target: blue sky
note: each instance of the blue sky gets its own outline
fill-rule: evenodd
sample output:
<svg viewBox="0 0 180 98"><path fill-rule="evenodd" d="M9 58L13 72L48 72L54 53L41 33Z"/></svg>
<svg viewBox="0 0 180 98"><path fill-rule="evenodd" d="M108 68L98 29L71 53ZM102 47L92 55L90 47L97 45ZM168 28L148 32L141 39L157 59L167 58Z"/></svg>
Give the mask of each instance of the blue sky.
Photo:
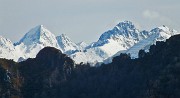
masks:
<svg viewBox="0 0 180 98"><path fill-rule="evenodd" d="M8 38L14 42L16 42L30 29L38 25L42 24L52 32L56 35L60 35L60 34L64 33L70 37L74 42L81 42L79 41L92 42L98 40L99 36L104 32L108 30L113 28L117 23L125 20L129 20L133 22L139 30L145 30L143 29L149 30L156 27L163 25L167 25L169 27L180 31L180 0L0 0L0 35L4 36L4 37Z"/></svg>

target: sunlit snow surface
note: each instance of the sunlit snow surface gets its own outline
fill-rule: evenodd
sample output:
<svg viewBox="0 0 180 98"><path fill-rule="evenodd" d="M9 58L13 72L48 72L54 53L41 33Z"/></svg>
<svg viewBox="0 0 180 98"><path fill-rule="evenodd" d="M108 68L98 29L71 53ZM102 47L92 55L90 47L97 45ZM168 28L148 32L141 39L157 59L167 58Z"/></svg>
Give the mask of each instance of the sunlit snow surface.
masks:
<svg viewBox="0 0 180 98"><path fill-rule="evenodd" d="M156 41L164 41L170 37L174 35L178 34L177 31L169 29L168 27L164 26L159 27L155 28L150 31L142 31L138 30L132 22L128 21L123 21L125 22L121 22L115 26L112 30L109 30L101 35L97 42L93 42L93 43L89 45L84 42L81 42L77 44L72 41L69 37L62 33L59 37L58 35L57 37L42 25L40 25L32 29L27 33L24 36L20 41L14 44L9 40L0 36L0 58L12 59L17 62L19 58L23 59L32 58L36 57L37 53L42 49L47 46L54 47L61 50L64 53L68 55L77 63L91 63L89 64L94 65L98 62L110 63L111 62L113 57L118 55L121 53L130 53L133 59L138 57L138 52L141 48L142 49L148 50L150 46L151 45L156 43Z"/></svg>

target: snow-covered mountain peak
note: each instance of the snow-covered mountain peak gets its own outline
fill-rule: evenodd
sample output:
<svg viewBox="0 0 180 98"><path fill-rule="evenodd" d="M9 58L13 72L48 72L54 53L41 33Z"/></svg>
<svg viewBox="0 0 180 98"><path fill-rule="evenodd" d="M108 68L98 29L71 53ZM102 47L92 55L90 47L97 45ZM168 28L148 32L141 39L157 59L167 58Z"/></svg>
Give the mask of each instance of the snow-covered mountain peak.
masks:
<svg viewBox="0 0 180 98"><path fill-rule="evenodd" d="M164 24L163 26L157 27L151 30L150 32L158 33L161 32L166 32L171 30L166 26Z"/></svg>
<svg viewBox="0 0 180 98"><path fill-rule="evenodd" d="M178 34L176 30L170 29L166 26L162 26L155 28L150 31L139 31L131 21L124 21L119 23L113 28L103 33L100 37L97 42L94 42L88 45L84 42L81 42L77 44L72 41L66 34L60 34L62 35L56 37L55 35L48 30L45 26L41 25L39 25L33 28L25 34L21 40L17 43L13 45L13 43L9 40L0 36L0 58L3 58L12 59L16 61L20 61L24 60L28 58L32 58L36 57L37 53L42 49L49 46L52 47L59 49L70 57L77 63L83 62L86 63L88 62L94 64L97 62L102 62L107 59L108 62L110 62L113 56L119 55L119 53L130 53L132 57L136 57L139 55L137 55L139 50L143 49L148 50L151 45L156 43L156 41L164 41L173 35L174 35Z"/></svg>
<svg viewBox="0 0 180 98"><path fill-rule="evenodd" d="M79 48L69 37L65 34L61 34L61 35L56 37L56 38L58 42L59 46L63 51L64 52L75 50L79 49Z"/></svg>
<svg viewBox="0 0 180 98"><path fill-rule="evenodd" d="M112 40L117 42L122 41L128 39L132 40L136 40L136 41L140 39L141 39L142 36L139 30L137 29L136 28L134 24L132 22L128 21L123 21L125 22L121 22L114 27L113 29L106 32L102 34L97 42L93 44L95 45L92 46L104 46L102 45L106 44L110 42L110 39L112 42Z"/></svg>
<svg viewBox="0 0 180 98"><path fill-rule="evenodd" d="M92 53L89 51L94 51L94 54L98 55L95 57L98 58L105 59L112 56L117 53L117 52L126 50L133 46L135 44L144 37L143 33L140 32L135 26L132 22L128 21L123 21L125 22L121 22L118 24L112 29L102 34L97 42L95 42L86 47L86 50L84 51L88 51L84 54L88 55ZM93 62L94 59L90 60ZM92 58L90 57L86 56L89 58ZM144 34L146 33L145 31Z"/></svg>
<svg viewBox="0 0 180 98"><path fill-rule="evenodd" d="M42 25L39 25L35 27L28 31L19 42L15 44L15 47L18 52L22 53L22 56L19 57L23 57L25 59L30 58L34 58L40 50L44 48L45 47L49 47L47 46L54 47L61 50L59 47L58 43L56 39L56 36L47 29L46 28L46 27Z"/></svg>
<svg viewBox="0 0 180 98"><path fill-rule="evenodd" d="M7 41L11 41L7 39L2 36L0 36L0 42L2 43L6 43Z"/></svg>
<svg viewBox="0 0 180 98"><path fill-rule="evenodd" d="M159 27L158 27L151 30L150 33L153 33L151 34L156 35L157 42L158 41L164 41L170 37L179 33L175 30L173 29L171 29L168 27L164 25Z"/></svg>
<svg viewBox="0 0 180 98"><path fill-rule="evenodd" d="M115 28L120 29L136 29L134 24L130 21L123 21L125 22L121 22L117 24Z"/></svg>
<svg viewBox="0 0 180 98"><path fill-rule="evenodd" d="M123 35L123 36L127 37L131 36L128 34L136 33L136 31L138 31L133 23L129 21L123 21L125 22L121 22L114 27L113 29L106 32L101 35L100 39L108 39L119 35Z"/></svg>
<svg viewBox="0 0 180 98"><path fill-rule="evenodd" d="M25 45L40 44L42 44L44 46L52 46L57 48L58 46L55 35L52 33L42 25L39 25L35 27L30 30L29 32L24 35L24 37L17 43L19 44L23 43Z"/></svg>
<svg viewBox="0 0 180 98"><path fill-rule="evenodd" d="M177 31L173 29L171 29L168 27L164 25L159 27L158 27L151 30L150 32L156 33L160 33L163 32L167 34L173 35L177 34Z"/></svg>
<svg viewBox="0 0 180 98"><path fill-rule="evenodd" d="M16 61L18 58L16 56L16 52L15 48L13 44L10 40L5 38L1 36L0 37L0 58L12 59Z"/></svg>
<svg viewBox="0 0 180 98"><path fill-rule="evenodd" d="M11 47L11 48L14 47L12 42L8 39L3 37L4 36L0 36L0 47L8 48Z"/></svg>

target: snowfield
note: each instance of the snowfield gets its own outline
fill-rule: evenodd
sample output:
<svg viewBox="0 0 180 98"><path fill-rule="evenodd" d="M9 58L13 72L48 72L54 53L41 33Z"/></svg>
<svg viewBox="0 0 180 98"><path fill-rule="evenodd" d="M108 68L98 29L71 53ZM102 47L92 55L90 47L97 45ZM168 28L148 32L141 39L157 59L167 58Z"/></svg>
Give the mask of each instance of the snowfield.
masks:
<svg viewBox="0 0 180 98"><path fill-rule="evenodd" d="M156 44L156 41L165 41L174 35L179 34L178 32L172 29L170 29L166 26L163 26L155 28L150 31L144 31L146 30L141 31L135 27L135 26L132 22L128 21L123 21L125 22L121 22L115 26L112 30L107 31L101 35L97 42L93 42L93 43L89 45L84 42L81 42L77 44L72 41L69 37L64 34L60 34L62 35L56 37L56 36L45 27L42 25L37 26L28 31L20 41L14 44L8 39L4 38L5 37L0 36L0 58L12 59L15 61L22 61L29 58L35 58L38 52L45 47L54 47L60 50L64 53L66 54L74 60L78 64L82 62L85 63L90 63L93 67L97 62L109 63L113 60L111 59L121 53L130 53L132 58L137 58L138 56L138 51L142 49L149 51L148 50L150 46L151 45Z"/></svg>

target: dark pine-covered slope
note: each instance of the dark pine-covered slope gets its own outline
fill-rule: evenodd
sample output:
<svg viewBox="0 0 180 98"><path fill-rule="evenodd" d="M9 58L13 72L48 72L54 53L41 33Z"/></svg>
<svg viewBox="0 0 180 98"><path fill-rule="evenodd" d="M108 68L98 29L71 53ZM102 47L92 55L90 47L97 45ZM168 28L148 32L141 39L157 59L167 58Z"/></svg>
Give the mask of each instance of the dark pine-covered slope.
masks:
<svg viewBox="0 0 180 98"><path fill-rule="evenodd" d="M112 63L108 64L103 64L99 67L91 67L87 64L74 65L74 62L67 55L63 54L58 50L54 48L48 47L40 51L36 58L27 60L20 63L16 63L12 61L1 59L0 62L0 97L3 98L180 98L180 34L172 37L165 42L157 42L156 45L152 45L148 53L144 52L144 50L140 50L138 59L131 59L130 56L131 55L123 54L114 58Z"/></svg>

